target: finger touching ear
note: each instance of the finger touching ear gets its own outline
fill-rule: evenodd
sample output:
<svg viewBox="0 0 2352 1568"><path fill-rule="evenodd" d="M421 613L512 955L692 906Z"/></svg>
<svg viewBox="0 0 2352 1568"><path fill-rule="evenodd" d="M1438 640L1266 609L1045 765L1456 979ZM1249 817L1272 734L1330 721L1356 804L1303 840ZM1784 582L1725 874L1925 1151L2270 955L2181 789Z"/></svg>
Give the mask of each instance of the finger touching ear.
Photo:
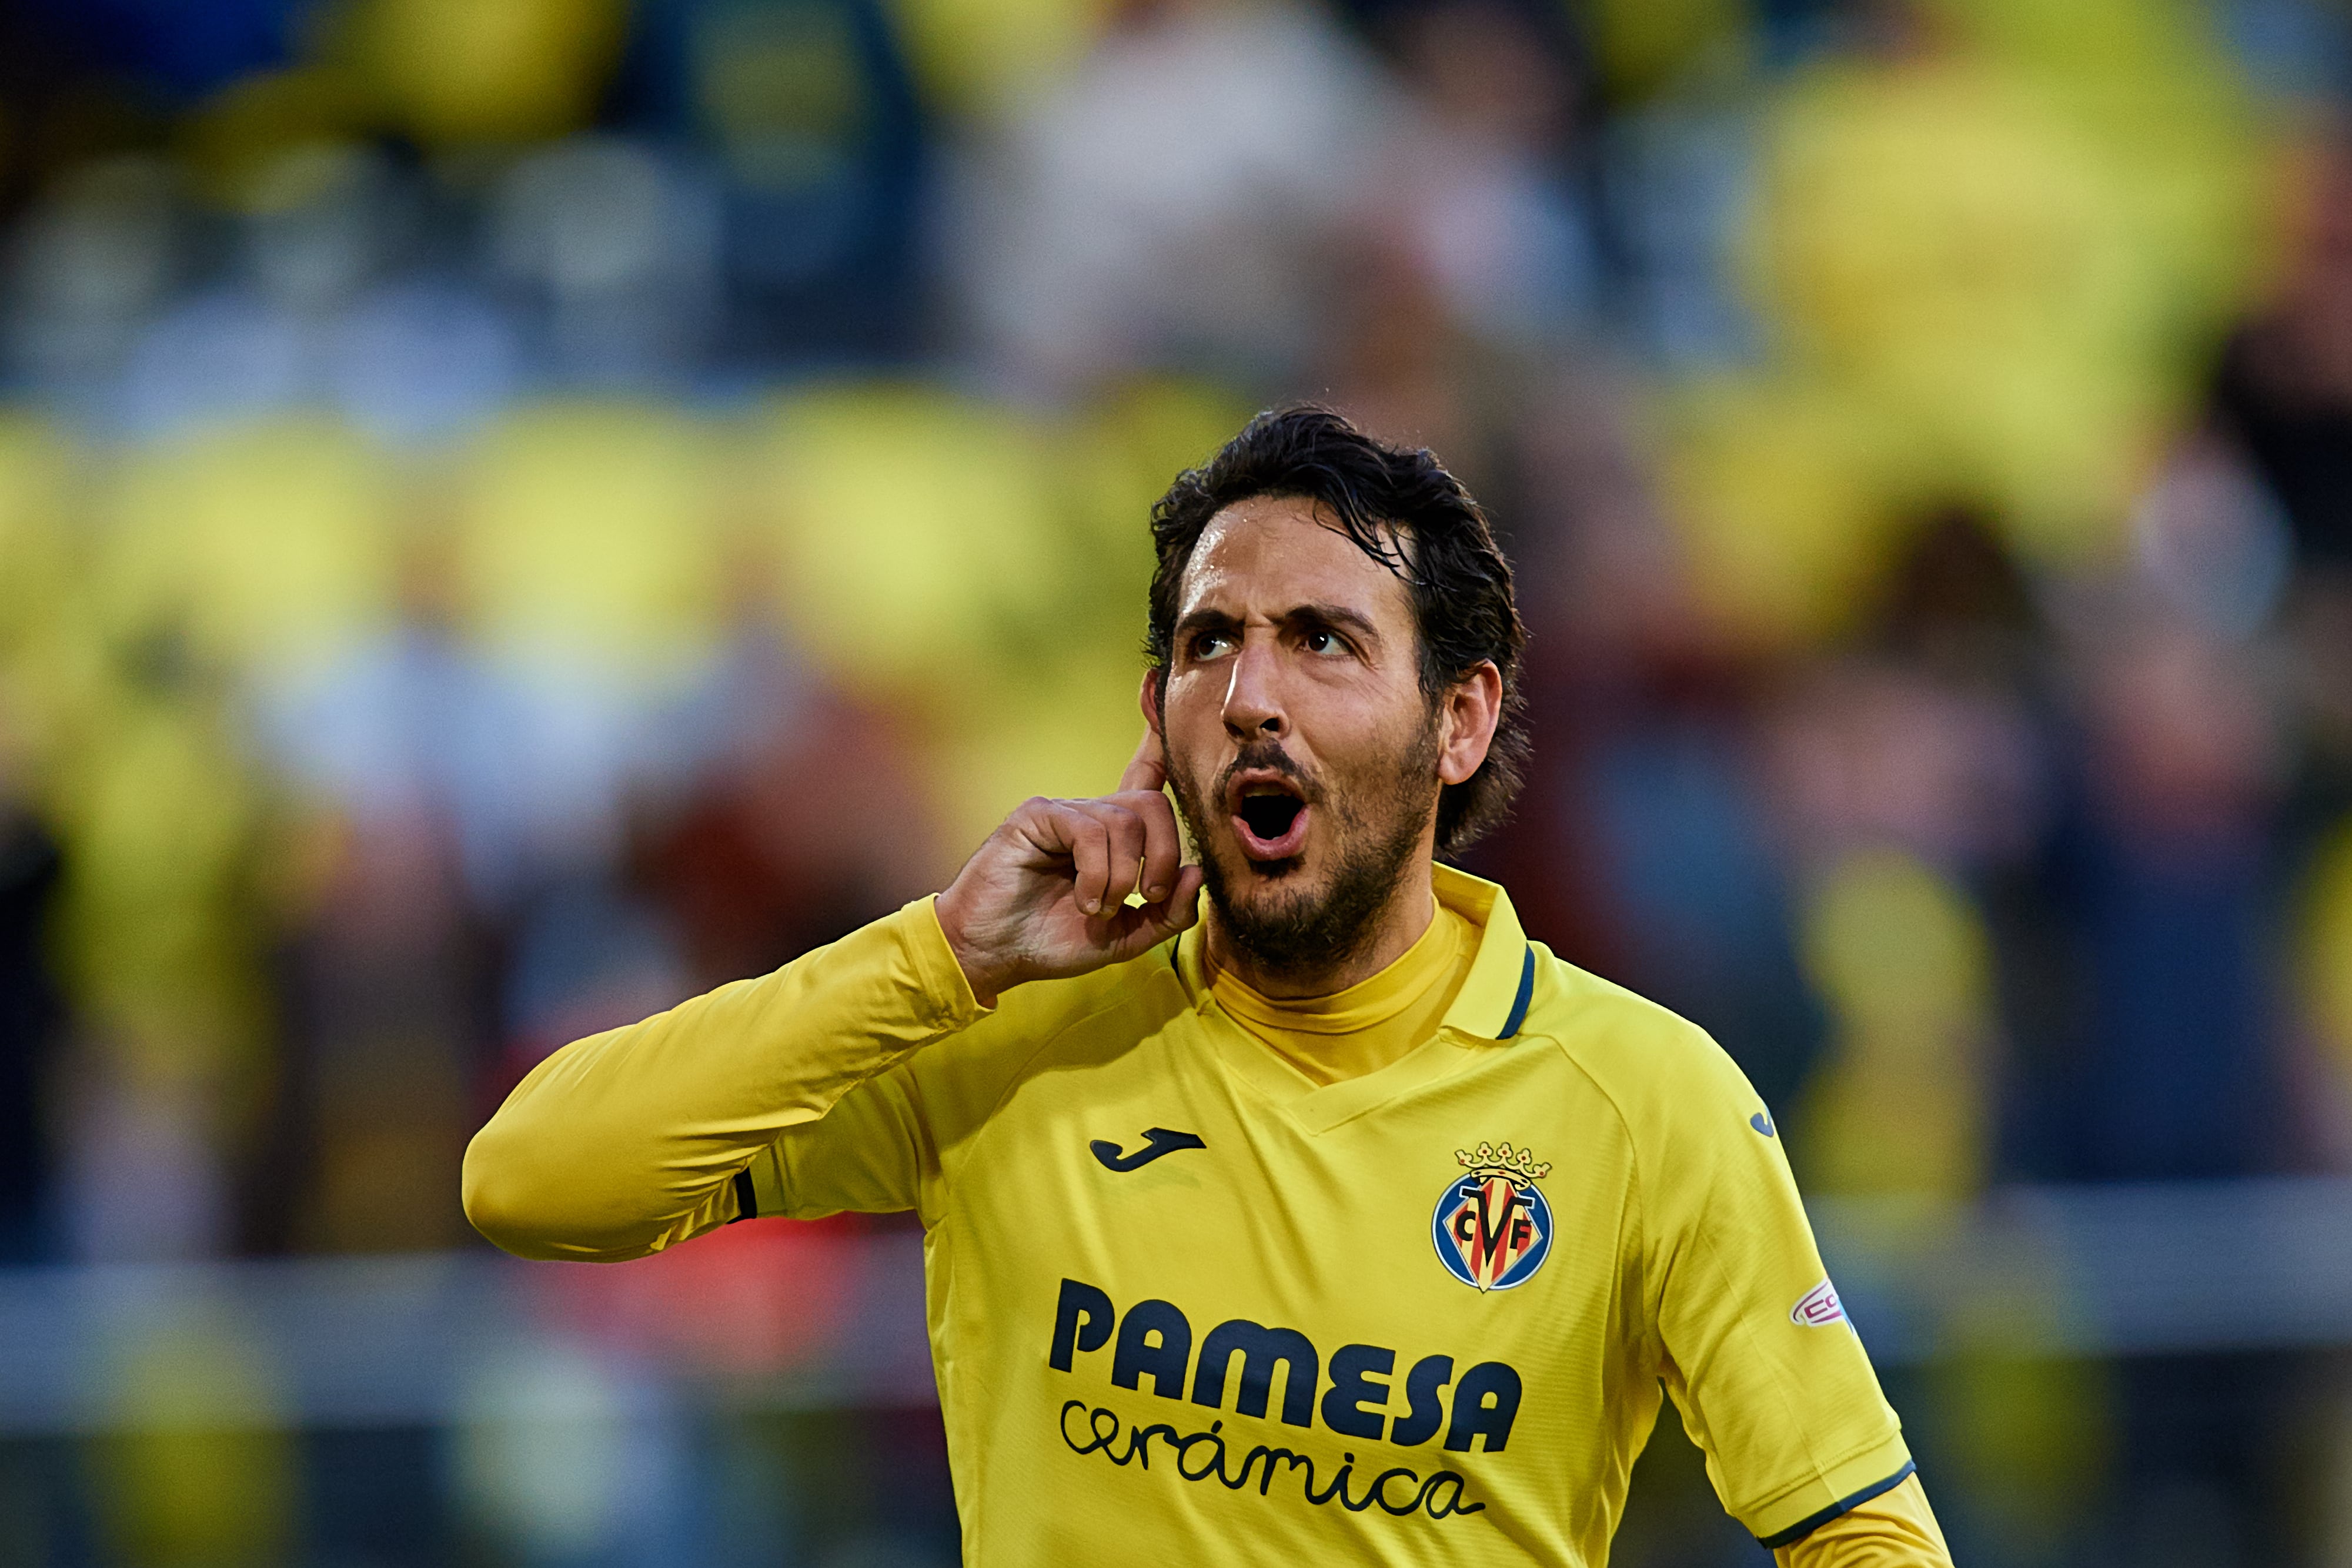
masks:
<svg viewBox="0 0 2352 1568"><path fill-rule="evenodd" d="M1166 776L1161 743L1156 729L1148 727L1141 737L1137 748L1123 772L1118 787L1120 792L1134 790L1158 791L1165 785Z"/></svg>
<svg viewBox="0 0 2352 1568"><path fill-rule="evenodd" d="M1438 777L1443 783L1453 786L1467 781L1484 763L1499 722L1503 688L1499 669L1492 661L1483 662L1454 686L1446 700L1446 731L1438 759Z"/></svg>

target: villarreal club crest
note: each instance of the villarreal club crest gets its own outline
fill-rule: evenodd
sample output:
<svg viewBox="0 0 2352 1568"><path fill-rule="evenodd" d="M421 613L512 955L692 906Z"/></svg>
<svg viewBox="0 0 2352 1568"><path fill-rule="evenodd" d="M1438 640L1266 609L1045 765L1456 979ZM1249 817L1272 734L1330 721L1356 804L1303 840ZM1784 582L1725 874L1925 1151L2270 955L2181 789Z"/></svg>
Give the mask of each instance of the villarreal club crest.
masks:
<svg viewBox="0 0 2352 1568"><path fill-rule="evenodd" d="M1450 1183L1439 1199L1432 1219L1432 1239L1440 1261L1455 1279L1481 1291L1510 1289L1525 1282L1540 1268L1551 1246L1554 1224L1549 1203L1535 1183L1549 1174L1550 1164L1538 1164L1529 1152L1505 1142L1497 1145L1481 1142L1475 1150L1454 1151L1465 1173Z"/></svg>

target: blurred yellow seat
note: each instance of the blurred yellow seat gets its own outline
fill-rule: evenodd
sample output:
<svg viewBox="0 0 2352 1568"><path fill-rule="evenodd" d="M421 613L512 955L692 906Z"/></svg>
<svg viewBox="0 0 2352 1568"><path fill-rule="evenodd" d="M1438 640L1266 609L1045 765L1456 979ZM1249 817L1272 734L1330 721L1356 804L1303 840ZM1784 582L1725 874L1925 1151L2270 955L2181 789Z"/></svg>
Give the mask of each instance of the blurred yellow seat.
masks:
<svg viewBox="0 0 2352 1568"><path fill-rule="evenodd" d="M481 143L505 145L563 134L587 125L622 51L627 28L626 7L617 0L361 0L346 8L331 36L341 53L404 129L427 145Z"/></svg>
<svg viewBox="0 0 2352 1568"><path fill-rule="evenodd" d="M1082 58L1100 31L1109 8L1098 0L892 0L887 8L902 37L922 92L932 107L957 114L986 116L1010 114L1024 100L1049 88Z"/></svg>
<svg viewBox="0 0 2352 1568"><path fill-rule="evenodd" d="M1098 399L1072 422L1055 445L1055 474L1069 496L1093 603L1107 611L1130 645L1139 642L1154 556L1149 524L1151 508L1181 472L1205 464L1242 426L1254 412L1248 403L1221 387L1194 381L1158 378L1139 382Z"/></svg>
<svg viewBox="0 0 2352 1568"><path fill-rule="evenodd" d="M934 706L952 707L972 683L995 679L1012 660L1046 658L1054 612L1067 603L1084 572L1066 546L1069 532L1056 507L1038 431L1009 411L940 390L906 383L828 388L781 400L756 422L751 451L754 506L773 565L780 608L812 655L845 686L865 695L928 697Z"/></svg>
<svg viewBox="0 0 2352 1568"><path fill-rule="evenodd" d="M60 750L90 678L84 574L75 481L76 454L57 431L28 413L0 413L0 786L17 769L38 777Z"/></svg>
<svg viewBox="0 0 2352 1568"><path fill-rule="evenodd" d="M1763 374L1680 389L1664 406L1660 483L1685 546L1694 586L1702 602L1743 641L1766 647L1814 642L1836 634L1866 601L1862 593L1879 564L1903 498L1902 452L1881 419L1841 385L1796 376Z"/></svg>
<svg viewBox="0 0 2352 1568"><path fill-rule="evenodd" d="M484 430L467 455L456 481L450 552L462 614L482 645L511 656L577 662L656 685L694 665L720 636L726 599L716 553L716 444L709 431L677 411L614 402L547 404L518 411Z"/></svg>
<svg viewBox="0 0 2352 1568"><path fill-rule="evenodd" d="M66 508L72 460L71 449L55 430L28 412L0 411L0 560L7 564L0 578L0 651L44 619L68 586L72 573Z"/></svg>
<svg viewBox="0 0 2352 1568"><path fill-rule="evenodd" d="M107 499L95 583L109 635L126 643L163 634L183 635L196 656L237 672L269 674L314 664L394 623L397 601L399 477L387 457L350 429L321 418L299 417L217 431L134 454L120 467Z"/></svg>

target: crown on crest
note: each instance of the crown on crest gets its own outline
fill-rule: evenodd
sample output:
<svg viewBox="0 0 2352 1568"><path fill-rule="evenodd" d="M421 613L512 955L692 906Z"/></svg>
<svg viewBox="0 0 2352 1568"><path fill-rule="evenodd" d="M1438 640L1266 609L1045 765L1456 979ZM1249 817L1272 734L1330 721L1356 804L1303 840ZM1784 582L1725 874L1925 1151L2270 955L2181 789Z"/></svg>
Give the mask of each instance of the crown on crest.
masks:
<svg viewBox="0 0 2352 1568"><path fill-rule="evenodd" d="M1475 1151L1455 1150L1456 1161L1475 1175L1484 1177L1508 1176L1528 1184L1548 1176L1552 1167L1549 1163L1538 1163L1528 1150L1514 1148L1507 1140L1498 1145L1481 1141Z"/></svg>

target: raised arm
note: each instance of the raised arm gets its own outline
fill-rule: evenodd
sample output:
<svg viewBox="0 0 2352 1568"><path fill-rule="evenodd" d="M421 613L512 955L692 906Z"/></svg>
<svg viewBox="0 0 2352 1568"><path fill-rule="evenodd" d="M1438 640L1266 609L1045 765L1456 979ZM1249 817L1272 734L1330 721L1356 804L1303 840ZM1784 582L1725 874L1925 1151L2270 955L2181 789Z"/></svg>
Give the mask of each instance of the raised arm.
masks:
<svg viewBox="0 0 2352 1568"><path fill-rule="evenodd" d="M787 1130L825 1118L845 1098L922 1049L978 1022L1002 992L1032 980L1081 974L1138 956L1196 919L1200 868L1182 864L1173 815L1162 793L1157 740L1147 735L1117 794L1091 800L1027 801L991 835L938 900L927 898L761 978L736 982L638 1023L572 1043L538 1066L470 1144L463 1169L465 1211L479 1231L508 1250L529 1258L611 1261L643 1256L724 1223L740 1212L737 1178ZM877 1084L856 1127L858 1207L915 1207L922 1148L915 1108Z"/></svg>
<svg viewBox="0 0 2352 1568"><path fill-rule="evenodd" d="M925 899L760 978L733 983L638 1023L573 1042L540 1064L471 1142L464 1162L463 1197L469 1220L499 1247L526 1258L614 1260L646 1255L737 1217L733 1178L786 1129L820 1119L856 1086L983 1015ZM877 1152L907 1170L904 1206L913 1205L913 1150Z"/></svg>

